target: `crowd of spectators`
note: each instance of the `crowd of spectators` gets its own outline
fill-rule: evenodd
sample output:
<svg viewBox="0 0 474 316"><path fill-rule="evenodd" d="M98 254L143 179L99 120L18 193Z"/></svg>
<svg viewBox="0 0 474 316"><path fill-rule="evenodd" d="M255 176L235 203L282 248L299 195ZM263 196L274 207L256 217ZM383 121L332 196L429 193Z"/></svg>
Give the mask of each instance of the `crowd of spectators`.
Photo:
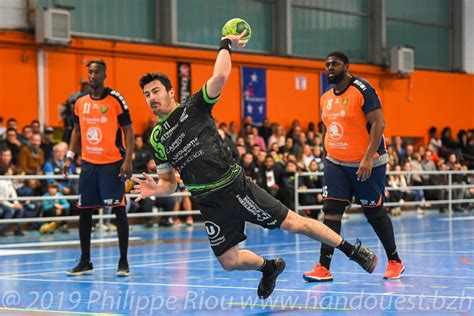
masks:
<svg viewBox="0 0 474 316"><path fill-rule="evenodd" d="M322 124L309 123L305 128L297 119L293 121L288 131L282 125L265 120L260 126L255 126L250 117L245 117L240 132L235 122L226 123L216 121L216 128L237 162L242 166L245 174L250 177L265 190L290 208L295 210L295 177L298 172L316 172L324 170L323 153ZM67 141L54 142L54 128L46 127L42 132L38 121L34 121L18 130L16 119L9 119L5 125L0 117L0 175L60 175L68 147ZM411 140L394 137L393 142L387 141L388 162L387 171L410 171L465 170L474 168L474 130L460 130L454 139L450 127L444 128L440 134L433 126L429 131L428 144L415 146ZM78 194L78 182L68 179L50 179L44 180L0 180L0 196L10 198L0 203L0 218L14 218L45 216L52 217L77 213L74 201L69 201L63 196ZM444 174L400 174L387 176L387 186L396 190L386 190L386 201L393 202L418 201L420 205L416 210L423 213L423 206L428 206L430 201L447 199L447 189L409 189L408 186L448 184L448 176ZM127 206L129 212L152 212L158 209L165 211L194 210L190 196L145 198L139 204L129 200ZM134 173L155 173L155 165L146 141L156 121L152 118L143 134L135 136ZM322 189L322 175L298 175L299 188ZM64 233L68 233L68 223L53 221L40 226L28 225L44 234L54 232L57 228ZM162 216L157 223L162 226L181 224L193 225L193 216L167 217ZM322 193L299 193L299 205L322 205ZM459 199L474 195L473 189L453 189L452 199ZM452 176L452 184L472 183L472 177L461 174ZM50 197L44 201L18 201L17 196L43 196ZM81 159L79 154L70 170L70 174L79 174L81 169ZM470 207L465 203L454 203L454 211L463 212ZM12 225L13 234L22 235L22 225ZM319 211L308 209L306 214L315 218L319 216ZM154 225L154 216L144 219L146 227ZM0 225L0 236L5 236L9 225ZM114 225L109 220L105 228L114 231ZM186 192L184 185L179 181L178 191ZM445 211L447 205L437 204L441 212ZM131 188L130 182L126 187Z"/></svg>

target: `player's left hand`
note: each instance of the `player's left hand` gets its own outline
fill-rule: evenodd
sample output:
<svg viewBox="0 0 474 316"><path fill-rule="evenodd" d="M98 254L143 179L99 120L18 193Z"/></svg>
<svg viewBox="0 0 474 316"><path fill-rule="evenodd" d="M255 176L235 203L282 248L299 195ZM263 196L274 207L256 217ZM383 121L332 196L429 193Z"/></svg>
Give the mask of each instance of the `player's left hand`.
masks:
<svg viewBox="0 0 474 316"><path fill-rule="evenodd" d="M371 158L367 159L365 158L360 162L359 167L356 173L357 175L357 180L363 182L367 180L370 177L372 169L372 160Z"/></svg>
<svg viewBox="0 0 474 316"><path fill-rule="evenodd" d="M121 166L119 176L122 182L124 182L129 179L132 175L133 170L133 166L132 161L125 160Z"/></svg>

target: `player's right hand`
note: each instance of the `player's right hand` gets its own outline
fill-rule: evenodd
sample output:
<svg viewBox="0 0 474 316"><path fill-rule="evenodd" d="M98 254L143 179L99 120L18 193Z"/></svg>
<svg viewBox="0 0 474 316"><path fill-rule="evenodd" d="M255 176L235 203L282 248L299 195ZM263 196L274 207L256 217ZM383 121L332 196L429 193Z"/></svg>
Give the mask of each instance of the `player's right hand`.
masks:
<svg viewBox="0 0 474 316"><path fill-rule="evenodd" d="M68 178L70 166L71 166L71 159L69 158L67 158L64 164L62 169L62 173L65 178Z"/></svg>
<svg viewBox="0 0 474 316"><path fill-rule="evenodd" d="M131 178L132 181L136 183L133 190L131 190L131 193L135 194L139 194L139 195L135 200L135 202L139 202L142 198L148 197L156 195L157 189L158 189L158 185L153 178L149 175L145 173L141 173L145 179L146 180L142 180L138 178L134 177Z"/></svg>

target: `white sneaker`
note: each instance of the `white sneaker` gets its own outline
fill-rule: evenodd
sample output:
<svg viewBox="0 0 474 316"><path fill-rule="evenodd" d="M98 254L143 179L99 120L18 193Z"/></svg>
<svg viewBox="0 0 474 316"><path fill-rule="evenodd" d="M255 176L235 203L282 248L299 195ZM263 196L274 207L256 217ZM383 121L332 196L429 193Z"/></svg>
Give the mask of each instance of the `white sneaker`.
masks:
<svg viewBox="0 0 474 316"><path fill-rule="evenodd" d="M424 215L425 211L421 208L419 206L416 210L416 215Z"/></svg>

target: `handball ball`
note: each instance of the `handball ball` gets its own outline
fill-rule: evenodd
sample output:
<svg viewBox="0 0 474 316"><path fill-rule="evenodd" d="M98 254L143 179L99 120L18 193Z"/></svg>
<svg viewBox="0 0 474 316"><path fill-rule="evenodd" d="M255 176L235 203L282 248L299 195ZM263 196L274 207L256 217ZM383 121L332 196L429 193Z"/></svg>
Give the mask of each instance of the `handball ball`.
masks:
<svg viewBox="0 0 474 316"><path fill-rule="evenodd" d="M240 18L233 18L225 23L222 29L222 36L233 35L237 35L241 34L244 30L247 30L247 33L241 38L245 40L250 40L251 36L251 28L249 24L244 20Z"/></svg>

